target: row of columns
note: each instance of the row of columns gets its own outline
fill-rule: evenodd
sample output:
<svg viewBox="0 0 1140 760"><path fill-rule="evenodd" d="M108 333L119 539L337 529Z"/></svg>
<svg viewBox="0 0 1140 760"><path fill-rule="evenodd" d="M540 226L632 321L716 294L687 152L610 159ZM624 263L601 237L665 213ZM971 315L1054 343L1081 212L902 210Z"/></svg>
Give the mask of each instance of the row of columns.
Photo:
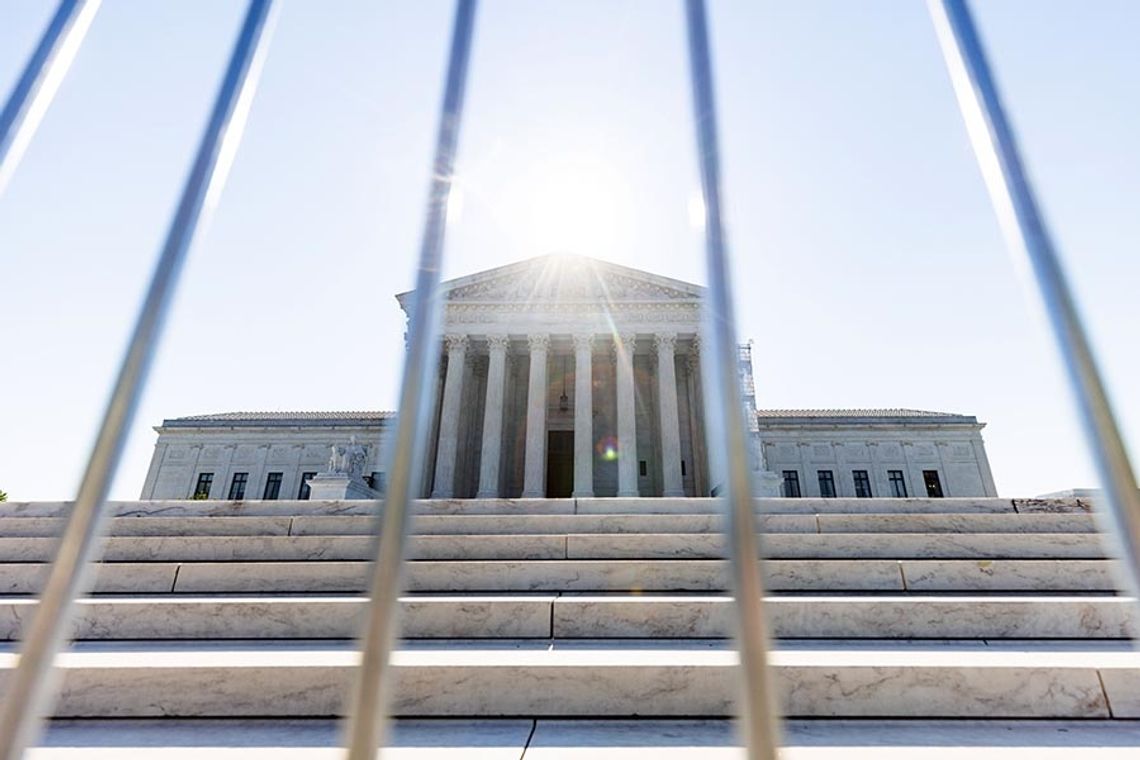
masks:
<svg viewBox="0 0 1140 760"><path fill-rule="evenodd" d="M550 334L532 334L527 337L530 359L526 413L523 498L537 498L545 495L547 384L547 361L550 343ZM458 441L463 375L469 341L467 335L446 335L448 362L443 391L432 499L453 497ZM477 499L498 497L504 406L505 369L510 340L506 334L492 334L487 337L489 358ZM684 496L675 361L676 333L655 333L654 340L658 361L658 392L662 453L664 496ZM574 471L573 497L593 497L593 427L592 360L596 336L584 333L572 335L575 364ZM618 459L618 496L639 496L633 360L636 335L628 332L615 340Z"/></svg>

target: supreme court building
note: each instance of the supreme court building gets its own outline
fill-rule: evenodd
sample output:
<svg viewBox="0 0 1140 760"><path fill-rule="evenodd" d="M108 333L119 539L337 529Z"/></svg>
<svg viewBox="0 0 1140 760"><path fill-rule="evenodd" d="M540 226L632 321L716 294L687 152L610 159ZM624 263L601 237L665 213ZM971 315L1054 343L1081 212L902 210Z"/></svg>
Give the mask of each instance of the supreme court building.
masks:
<svg viewBox="0 0 1140 760"><path fill-rule="evenodd" d="M635 496L699 496L711 494L719 483L709 466L702 399L700 333L704 292L700 286L584 257L543 256L445 282L441 353L422 496L436 498ZM774 480L785 496L996 496L977 420L969 416L908 410L756 410L750 352L740 348L740 372L757 481ZM374 493L382 490L393 415L386 412L237 412L171 419L163 422L141 498L308 498L310 485L334 473L362 480ZM350 473L343 472L343 445L351 440L362 464ZM406 313L411 293L396 296Z"/></svg>

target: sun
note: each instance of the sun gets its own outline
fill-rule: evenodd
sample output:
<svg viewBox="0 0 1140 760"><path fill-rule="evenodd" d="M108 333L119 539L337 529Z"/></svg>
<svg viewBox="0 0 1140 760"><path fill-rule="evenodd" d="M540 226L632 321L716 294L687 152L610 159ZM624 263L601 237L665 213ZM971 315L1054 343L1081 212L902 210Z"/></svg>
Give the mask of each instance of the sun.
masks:
<svg viewBox="0 0 1140 760"><path fill-rule="evenodd" d="M522 248L536 252L566 252L603 258L611 257L628 243L632 205L627 183L621 173L599 156L581 153L568 153L545 157L527 166L511 189L509 202Z"/></svg>

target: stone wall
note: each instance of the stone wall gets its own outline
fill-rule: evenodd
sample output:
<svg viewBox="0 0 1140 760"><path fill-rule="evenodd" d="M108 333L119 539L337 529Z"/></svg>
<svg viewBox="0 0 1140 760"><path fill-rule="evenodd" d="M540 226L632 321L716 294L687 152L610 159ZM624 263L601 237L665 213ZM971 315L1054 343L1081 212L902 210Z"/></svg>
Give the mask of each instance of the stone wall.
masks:
<svg viewBox="0 0 1140 760"><path fill-rule="evenodd" d="M868 471L874 496L892 496L888 472L894 469L904 472L907 495L925 497L924 470L938 471L944 497L980 497L997 495L981 435L981 425L964 423L935 423L917 424L887 418L878 423L767 425L761 420L761 431L768 468L777 475L789 470L797 472L802 496L820 496L819 470L833 471L838 497L855 497L854 470Z"/></svg>

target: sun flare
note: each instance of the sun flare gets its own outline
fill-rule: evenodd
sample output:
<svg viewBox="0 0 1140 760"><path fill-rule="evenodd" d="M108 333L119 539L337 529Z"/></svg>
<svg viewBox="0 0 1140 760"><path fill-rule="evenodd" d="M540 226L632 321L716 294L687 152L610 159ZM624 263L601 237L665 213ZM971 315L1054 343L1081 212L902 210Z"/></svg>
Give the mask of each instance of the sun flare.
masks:
<svg viewBox="0 0 1140 760"><path fill-rule="evenodd" d="M632 211L628 186L621 173L605 160L590 154L565 154L542 159L529 166L511 190L507 205L513 209L522 249L537 252L566 252L599 257L613 257L615 252L628 241L628 226Z"/></svg>

